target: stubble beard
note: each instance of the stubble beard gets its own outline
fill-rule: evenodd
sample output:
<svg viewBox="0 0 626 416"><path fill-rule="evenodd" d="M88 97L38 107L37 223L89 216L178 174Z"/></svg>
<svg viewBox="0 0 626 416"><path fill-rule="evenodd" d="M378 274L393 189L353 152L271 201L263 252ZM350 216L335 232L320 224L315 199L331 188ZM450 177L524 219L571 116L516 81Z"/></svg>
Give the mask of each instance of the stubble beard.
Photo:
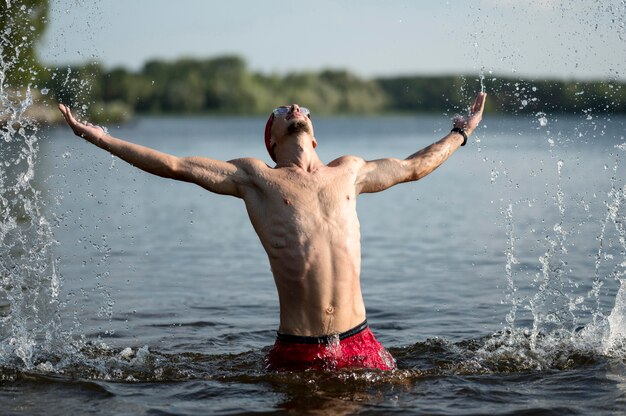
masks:
<svg viewBox="0 0 626 416"><path fill-rule="evenodd" d="M288 125L287 134L292 135L300 133L307 133L311 134L311 130L309 125L306 120L296 120L296 121Z"/></svg>

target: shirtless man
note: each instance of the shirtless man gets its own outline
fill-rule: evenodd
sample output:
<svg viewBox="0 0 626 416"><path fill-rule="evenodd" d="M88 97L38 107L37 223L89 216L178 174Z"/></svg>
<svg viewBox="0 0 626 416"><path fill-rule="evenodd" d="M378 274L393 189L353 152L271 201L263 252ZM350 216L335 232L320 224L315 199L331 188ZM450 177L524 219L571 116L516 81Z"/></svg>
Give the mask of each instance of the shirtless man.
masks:
<svg viewBox="0 0 626 416"><path fill-rule="evenodd" d="M280 320L276 343L268 355L268 368L274 370L317 368L375 368L386 370L395 368L395 360L376 340L367 326L366 313L360 286L360 227L356 211L356 197L362 193L379 192L399 183L419 180L441 165L458 147L464 145L481 120L486 96L480 92L472 105L468 117L455 117L452 131L439 141L402 160L393 158L368 161L356 156L343 156L325 165L315 151L317 144L309 110L296 104L276 108L269 117L265 132L266 147L276 165L272 168L259 159L249 158L222 161L201 157L177 157L112 137L98 126L77 121L66 106L59 105L60 110L75 134L144 171L163 177L194 183L211 192L243 198L251 222L268 256L280 302Z"/></svg>

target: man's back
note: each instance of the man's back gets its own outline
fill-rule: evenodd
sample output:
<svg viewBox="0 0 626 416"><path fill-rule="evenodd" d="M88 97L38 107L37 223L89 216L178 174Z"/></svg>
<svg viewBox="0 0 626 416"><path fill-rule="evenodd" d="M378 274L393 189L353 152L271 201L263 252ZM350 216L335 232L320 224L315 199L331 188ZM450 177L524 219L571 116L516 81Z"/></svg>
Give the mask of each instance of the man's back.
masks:
<svg viewBox="0 0 626 416"><path fill-rule="evenodd" d="M360 288L360 232L356 209L356 158L340 158L327 166L321 165L309 171L296 166L271 168L259 160L248 159L245 163L252 182L242 193L251 221L268 255L278 292L280 304L280 331L291 334L313 336L343 332L354 327L365 320L365 311Z"/></svg>

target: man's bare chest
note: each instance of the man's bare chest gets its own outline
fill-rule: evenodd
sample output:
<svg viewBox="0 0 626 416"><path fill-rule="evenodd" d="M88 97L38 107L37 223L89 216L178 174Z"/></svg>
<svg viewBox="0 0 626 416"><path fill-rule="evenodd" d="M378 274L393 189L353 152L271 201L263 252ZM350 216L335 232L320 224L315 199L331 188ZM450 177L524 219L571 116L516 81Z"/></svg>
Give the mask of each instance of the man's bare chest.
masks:
<svg viewBox="0 0 626 416"><path fill-rule="evenodd" d="M288 207L305 210L326 207L340 206L354 199L355 195L354 180L341 172L331 172L334 174L322 173L298 174L281 174L267 179L262 189L263 197L271 204L282 204Z"/></svg>

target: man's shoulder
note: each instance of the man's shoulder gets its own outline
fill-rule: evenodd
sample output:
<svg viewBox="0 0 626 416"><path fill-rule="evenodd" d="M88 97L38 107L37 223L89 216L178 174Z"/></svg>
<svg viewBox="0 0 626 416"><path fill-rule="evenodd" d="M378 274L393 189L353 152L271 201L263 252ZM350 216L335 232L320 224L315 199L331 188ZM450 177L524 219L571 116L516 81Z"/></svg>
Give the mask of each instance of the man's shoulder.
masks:
<svg viewBox="0 0 626 416"><path fill-rule="evenodd" d="M251 171L269 169L271 168L263 161L259 159L250 157L246 157L242 158L239 158L231 160L228 162L240 167L247 171Z"/></svg>
<svg viewBox="0 0 626 416"><path fill-rule="evenodd" d="M365 163L364 159L360 157L352 155L344 155L328 163L328 167L341 167L346 166L361 165Z"/></svg>

